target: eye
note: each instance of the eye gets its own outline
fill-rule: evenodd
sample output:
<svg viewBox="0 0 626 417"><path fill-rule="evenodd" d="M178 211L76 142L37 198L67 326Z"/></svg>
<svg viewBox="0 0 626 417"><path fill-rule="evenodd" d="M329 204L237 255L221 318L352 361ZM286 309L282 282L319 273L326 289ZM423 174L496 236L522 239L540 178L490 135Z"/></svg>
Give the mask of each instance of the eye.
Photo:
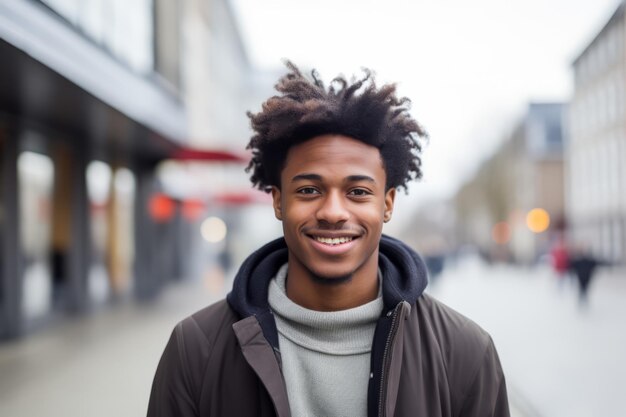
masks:
<svg viewBox="0 0 626 417"><path fill-rule="evenodd" d="M319 194L319 192L316 188L312 187L304 187L297 190L297 192L298 194L309 195Z"/></svg>
<svg viewBox="0 0 626 417"><path fill-rule="evenodd" d="M371 195L371 191L370 193L368 190L360 188L357 188L350 190L349 195L354 196L361 197Z"/></svg>

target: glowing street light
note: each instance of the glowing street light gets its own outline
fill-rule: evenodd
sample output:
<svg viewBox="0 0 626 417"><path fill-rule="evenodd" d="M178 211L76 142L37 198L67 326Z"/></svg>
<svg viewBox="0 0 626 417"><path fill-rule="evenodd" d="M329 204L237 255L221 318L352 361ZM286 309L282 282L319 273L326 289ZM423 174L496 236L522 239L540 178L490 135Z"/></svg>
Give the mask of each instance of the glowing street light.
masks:
<svg viewBox="0 0 626 417"><path fill-rule="evenodd" d="M550 217L547 211L541 208L534 208L527 213L526 219L526 223L528 227L532 232L537 233L541 233L548 229L550 222Z"/></svg>

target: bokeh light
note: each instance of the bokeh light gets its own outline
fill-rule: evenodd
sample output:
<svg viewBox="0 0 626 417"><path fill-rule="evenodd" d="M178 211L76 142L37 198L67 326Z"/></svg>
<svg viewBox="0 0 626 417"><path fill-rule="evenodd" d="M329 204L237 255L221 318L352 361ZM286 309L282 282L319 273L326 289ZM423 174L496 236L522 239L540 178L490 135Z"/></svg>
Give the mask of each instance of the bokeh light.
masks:
<svg viewBox="0 0 626 417"><path fill-rule="evenodd" d="M202 216L206 209L206 207L203 201L195 199L189 199L182 202L182 214L184 218L191 222L198 220Z"/></svg>
<svg viewBox="0 0 626 417"><path fill-rule="evenodd" d="M493 226L492 231L492 238L494 242L501 245L508 243L511 237L511 230L509 224L506 222L498 222Z"/></svg>
<svg viewBox="0 0 626 417"><path fill-rule="evenodd" d="M227 232L227 227L224 221L217 217L209 217L203 221L201 227L201 233L203 238L208 242L212 243L216 243L220 242L226 238Z"/></svg>
<svg viewBox="0 0 626 417"><path fill-rule="evenodd" d="M549 228L550 222L550 217L547 211L541 208L536 208L529 211L526 218L526 222L528 227L531 231L535 233L539 233L543 232Z"/></svg>
<svg viewBox="0 0 626 417"><path fill-rule="evenodd" d="M170 198L164 194L157 193L150 198L148 205L148 210L152 218L157 222L162 223L170 220L174 215L176 207L175 206L175 202Z"/></svg>

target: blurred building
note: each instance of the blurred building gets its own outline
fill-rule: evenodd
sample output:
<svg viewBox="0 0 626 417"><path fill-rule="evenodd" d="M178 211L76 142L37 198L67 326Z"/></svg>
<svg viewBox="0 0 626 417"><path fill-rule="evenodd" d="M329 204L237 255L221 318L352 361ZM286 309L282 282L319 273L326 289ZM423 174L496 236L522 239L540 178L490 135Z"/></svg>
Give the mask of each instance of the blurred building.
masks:
<svg viewBox="0 0 626 417"><path fill-rule="evenodd" d="M463 186L455 196L456 218L456 244L461 245L477 245L479 250L490 259L531 263L548 250L552 237L563 230L564 206L563 151L563 138L562 125L564 106L559 103L531 103L524 117L493 155L482 164L474 177Z"/></svg>
<svg viewBox="0 0 626 417"><path fill-rule="evenodd" d="M567 149L567 218L571 238L576 242L590 246L596 255L611 260L622 260L626 258L626 162L626 92L624 84L626 79L625 50L625 20L624 5L622 2L606 24L573 62L574 82L574 93L568 117L569 141Z"/></svg>
<svg viewBox="0 0 626 417"><path fill-rule="evenodd" d="M207 147L242 149L248 135L244 111L259 93L227 0L191 0L183 2L164 0L14 0L0 2L0 253L0 337L12 337L41 326L67 312L81 312L131 294L144 299L156 295L166 282L186 274L189 234L195 231L198 211L181 196L169 195L159 174L164 160L191 159L202 162L239 161L239 156Z"/></svg>
<svg viewBox="0 0 626 417"><path fill-rule="evenodd" d="M241 261L280 229L278 222L254 222L257 217L273 219L269 196L252 189L243 164L207 163L206 159L214 160L214 153L194 152L198 150L217 148L233 155L247 157L244 152L251 135L250 124L246 111L260 111L262 101L275 94L273 87L281 72L260 71L251 64L240 33L236 17L229 0L187 0L183 2L163 1L164 6L180 11L181 19L180 30L183 92L188 114L188 145L195 150L180 160L169 160L160 165L157 173L166 194L178 201L203 202L204 210L197 211L191 220L188 215L177 219L180 227L184 229L183 236L172 249L177 255L174 259L179 275L210 278L215 270L212 264L218 263L223 272L238 266ZM203 220L216 217L225 223L228 232L220 242L206 241L206 234L201 233Z"/></svg>

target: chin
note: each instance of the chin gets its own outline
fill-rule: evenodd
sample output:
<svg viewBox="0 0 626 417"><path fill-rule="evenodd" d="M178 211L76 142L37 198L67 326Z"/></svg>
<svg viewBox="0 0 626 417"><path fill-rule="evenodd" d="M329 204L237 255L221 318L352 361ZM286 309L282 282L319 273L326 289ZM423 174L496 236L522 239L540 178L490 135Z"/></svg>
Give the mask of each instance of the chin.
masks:
<svg viewBox="0 0 626 417"><path fill-rule="evenodd" d="M336 285L346 283L351 281L354 275L354 271L348 268L343 271L336 267L330 266L328 268L322 269L315 269L307 268L309 271L309 275L314 282L323 284L328 285Z"/></svg>
<svg viewBox="0 0 626 417"><path fill-rule="evenodd" d="M315 273L311 273L310 276L313 281L320 284L332 286L333 285L339 285L347 283L352 281L353 274L338 275L329 276L325 275L320 275Z"/></svg>

